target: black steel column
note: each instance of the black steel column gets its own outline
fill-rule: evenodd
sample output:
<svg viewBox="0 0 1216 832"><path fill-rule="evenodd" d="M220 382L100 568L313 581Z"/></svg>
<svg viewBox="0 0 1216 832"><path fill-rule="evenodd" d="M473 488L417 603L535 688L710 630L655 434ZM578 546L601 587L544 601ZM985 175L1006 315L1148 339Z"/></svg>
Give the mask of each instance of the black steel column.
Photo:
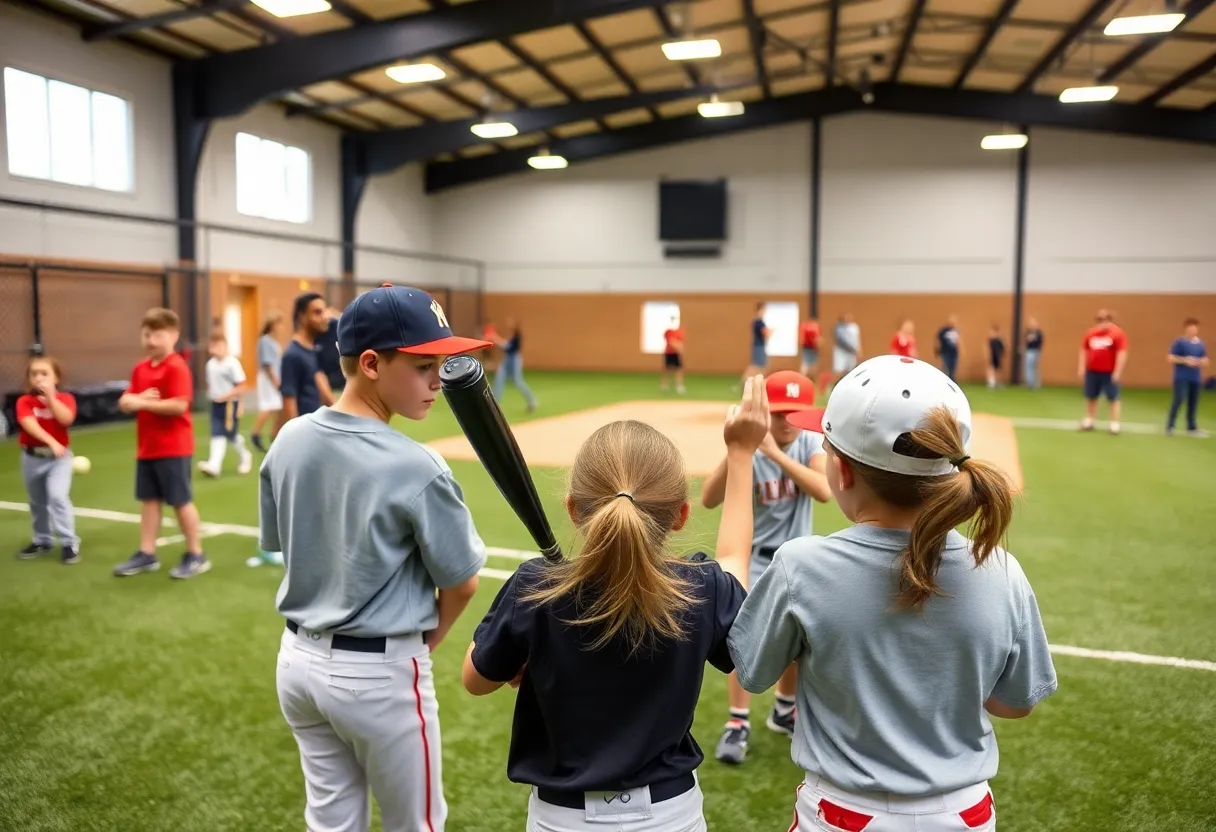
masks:
<svg viewBox="0 0 1216 832"><path fill-rule="evenodd" d="M1010 337L1011 383L1015 385L1020 382L1023 353L1022 325L1026 237L1026 220L1028 197L1029 143L1018 150L1017 167L1017 186L1015 228L1015 240L1013 268L1014 285L1013 290L1013 327ZM1029 137L1029 129L1027 125L1021 125L1019 130Z"/></svg>
<svg viewBox="0 0 1216 832"><path fill-rule="evenodd" d="M200 119L195 116L196 86L192 70L188 64L180 63L173 67L172 83L173 91L175 171L177 215L178 257L180 262L192 264L196 261L196 199L198 171L210 123L210 119Z"/></svg>
<svg viewBox="0 0 1216 832"><path fill-rule="evenodd" d="M33 329L33 340L35 345L42 345L41 313L40 300L39 271L39 266L33 265L30 270L31 280L32 317Z"/></svg>
<svg viewBox="0 0 1216 832"><path fill-rule="evenodd" d="M356 262L356 222L360 203L366 187L368 177L365 153L361 144L352 135L344 134L341 138L340 151L341 201L342 269L344 279L352 280L355 274Z"/></svg>
<svg viewBox="0 0 1216 832"><path fill-rule="evenodd" d="M810 249L809 314L811 318L818 318L820 230L821 182L822 157L821 142L822 134L820 117L814 117L811 123L811 158L810 181L811 196L810 209Z"/></svg>

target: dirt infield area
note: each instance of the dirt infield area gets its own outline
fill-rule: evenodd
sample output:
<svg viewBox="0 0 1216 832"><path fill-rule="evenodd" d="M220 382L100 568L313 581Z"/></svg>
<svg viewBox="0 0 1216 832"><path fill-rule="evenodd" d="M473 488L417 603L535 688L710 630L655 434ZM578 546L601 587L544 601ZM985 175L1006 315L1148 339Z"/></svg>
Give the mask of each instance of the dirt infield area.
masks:
<svg viewBox="0 0 1216 832"><path fill-rule="evenodd" d="M522 453L530 466L562 468L569 466L582 442L599 427L617 420L635 419L649 423L674 441L684 456L689 473L695 476L708 476L720 461L723 453L722 425L729 403L716 401L632 401L516 424L512 428ZM971 455L996 463L1009 473L1020 492L1023 483L1014 429L1009 418L974 413ZM447 459L476 461L477 457L462 434L427 443Z"/></svg>

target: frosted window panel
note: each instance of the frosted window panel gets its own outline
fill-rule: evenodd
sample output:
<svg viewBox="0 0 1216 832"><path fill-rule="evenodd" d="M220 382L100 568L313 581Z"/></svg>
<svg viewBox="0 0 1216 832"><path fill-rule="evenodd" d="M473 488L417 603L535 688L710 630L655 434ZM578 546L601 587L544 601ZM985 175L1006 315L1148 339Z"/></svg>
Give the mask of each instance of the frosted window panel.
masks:
<svg viewBox="0 0 1216 832"><path fill-rule="evenodd" d="M93 184L92 155L90 144L91 132L90 92L83 87L52 80L48 84L51 134L50 138L51 178L56 181L76 185L89 185Z"/></svg>
<svg viewBox="0 0 1216 832"><path fill-rule="evenodd" d="M8 170L12 175L50 179L50 138L47 99L47 82L42 77L8 67L4 71L4 81Z"/></svg>
<svg viewBox="0 0 1216 832"><path fill-rule="evenodd" d="M763 316L764 323L770 330L770 336L766 348L767 356L788 357L798 355L797 335L799 324L799 308L797 303L789 302L772 302L766 304Z"/></svg>
<svg viewBox="0 0 1216 832"><path fill-rule="evenodd" d="M261 168L264 198L262 216L273 219L283 219L284 207L286 196L286 183L284 173L284 162L285 148L281 143L263 140L260 147Z"/></svg>
<svg viewBox="0 0 1216 832"><path fill-rule="evenodd" d="M284 218L295 223L306 223L311 214L309 155L299 148L287 147L285 154L285 195Z"/></svg>
<svg viewBox="0 0 1216 832"><path fill-rule="evenodd" d="M236 173L237 209L240 214L256 216L260 214L259 183L259 159L258 155L261 141L257 137L244 133L238 133L236 137Z"/></svg>
<svg viewBox="0 0 1216 832"><path fill-rule="evenodd" d="M93 183L97 188L114 191L130 191L133 186L131 166L131 143L129 110L127 102L120 98L103 93L93 92L92 97Z"/></svg>
<svg viewBox="0 0 1216 832"><path fill-rule="evenodd" d="M661 354L665 352L666 344L664 333L673 326L673 317L675 321L674 326L679 327L679 303L660 301L644 302L642 309L642 353L647 354Z"/></svg>

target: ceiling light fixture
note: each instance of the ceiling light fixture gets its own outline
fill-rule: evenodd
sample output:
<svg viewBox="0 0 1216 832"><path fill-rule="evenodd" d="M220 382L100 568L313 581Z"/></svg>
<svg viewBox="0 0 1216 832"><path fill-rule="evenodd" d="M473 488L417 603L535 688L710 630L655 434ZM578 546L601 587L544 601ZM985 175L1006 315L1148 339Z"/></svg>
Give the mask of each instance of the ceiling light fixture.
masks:
<svg viewBox="0 0 1216 832"><path fill-rule="evenodd" d="M1071 87L1062 91L1059 96L1059 101L1063 103L1084 103L1109 101L1115 97L1120 87L1109 85L1093 85L1095 86Z"/></svg>
<svg viewBox="0 0 1216 832"><path fill-rule="evenodd" d="M1111 20L1104 29L1104 34L1111 37L1134 35L1140 35L1171 32L1182 23L1186 16L1182 13L1166 13L1159 14L1118 17Z"/></svg>
<svg viewBox="0 0 1216 832"><path fill-rule="evenodd" d="M472 125L470 129L477 137L485 139L497 139L511 137L519 134L517 129L511 122L490 120L488 115L485 120Z"/></svg>
<svg viewBox="0 0 1216 832"><path fill-rule="evenodd" d="M331 4L325 0L253 0L254 4L276 17L285 18L313 14L328 11L332 8Z"/></svg>
<svg viewBox="0 0 1216 832"><path fill-rule="evenodd" d="M536 155L529 158L527 163L533 168L539 170L556 170L568 167L568 161L565 157L558 155L551 155L546 148Z"/></svg>
<svg viewBox="0 0 1216 832"><path fill-rule="evenodd" d="M717 94L713 94L710 101L698 104L698 113L705 118L711 118L730 117L742 115L746 109L743 101L719 101Z"/></svg>
<svg viewBox="0 0 1216 832"><path fill-rule="evenodd" d="M714 38L687 40L664 43L661 48L665 56L672 61L705 59L718 57L722 54L720 42Z"/></svg>
<svg viewBox="0 0 1216 832"><path fill-rule="evenodd" d="M430 63L410 64L393 66L386 69L386 74L393 80L403 84L437 81L446 77L446 73L442 68Z"/></svg>
<svg viewBox="0 0 1216 832"><path fill-rule="evenodd" d="M1021 133L1008 133L1004 134L995 134L984 136L981 141L981 148L987 150L1001 150L1020 149L1026 146L1028 142L1028 135Z"/></svg>

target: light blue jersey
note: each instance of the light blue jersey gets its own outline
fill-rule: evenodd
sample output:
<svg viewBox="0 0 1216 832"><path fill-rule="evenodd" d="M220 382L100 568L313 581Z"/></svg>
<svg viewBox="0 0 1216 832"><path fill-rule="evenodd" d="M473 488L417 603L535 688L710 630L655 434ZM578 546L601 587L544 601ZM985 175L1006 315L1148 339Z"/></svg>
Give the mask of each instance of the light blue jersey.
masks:
<svg viewBox="0 0 1216 832"><path fill-rule="evenodd" d="M813 499L799 489L795 482L785 473L778 463L758 451L753 455L753 555L759 550L768 550L767 557L788 540L810 534L812 527ZM804 466L809 466L812 457L823 452L824 437L819 434L803 431L783 452Z"/></svg>

